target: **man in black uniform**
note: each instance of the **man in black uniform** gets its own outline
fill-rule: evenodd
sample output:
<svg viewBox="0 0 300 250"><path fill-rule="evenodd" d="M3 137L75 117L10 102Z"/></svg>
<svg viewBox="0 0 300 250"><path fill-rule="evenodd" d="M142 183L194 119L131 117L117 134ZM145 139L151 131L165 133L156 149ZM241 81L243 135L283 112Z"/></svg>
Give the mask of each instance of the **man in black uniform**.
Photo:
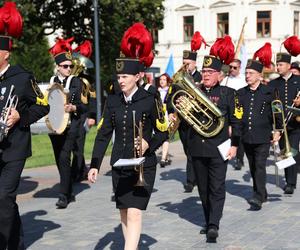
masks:
<svg viewBox="0 0 300 250"><path fill-rule="evenodd" d="M290 71L291 61L291 56L286 53L277 53L276 58L276 62L277 70L280 75L279 77L271 81L270 81L269 85L274 91L279 92L279 97L282 102L285 116L286 116L288 112L286 108L287 106L291 106L297 94L300 89L300 77L292 74ZM300 136L300 127L294 116L293 116L287 124L287 130L289 142L292 148L296 150L298 154L294 157L296 164L291 166L284 169L285 173L286 184L284 188L284 194L293 194L295 188L297 183L297 167L300 163L300 157L298 152ZM281 137L280 144L281 148L284 147L284 136Z"/></svg>
<svg viewBox="0 0 300 250"><path fill-rule="evenodd" d="M221 69L222 64L220 60L213 56L205 56L204 60L202 73L203 81L201 88L203 92L219 109L223 113L224 124L223 128L215 135L207 137L200 135L194 128L190 128L187 140L188 146L188 150L191 156L196 178L196 181L204 212L206 224L206 228L200 231L200 233L207 233L207 238L208 242L214 242L218 236L219 223L222 215L225 199L225 180L228 160L224 161L219 152L217 146L229 139L229 131L228 126L232 126L231 141L231 145L226 153L227 159L229 160L235 157L239 141L240 129L240 121L234 115L234 94L232 89L225 87L219 85L218 79Z"/></svg>
<svg viewBox="0 0 300 250"><path fill-rule="evenodd" d="M193 168L192 158L189 151L188 150L187 144L188 136L188 132L190 127L188 123L181 117L179 117L180 121L180 123L178 129L179 134L187 160L186 171L186 182L184 185L185 192L189 193L193 191L194 186L196 185L195 174ZM193 51L184 50L183 53L183 64L186 65L186 69L188 73L192 76L196 85L199 85L202 79L201 75L199 71L197 71L196 66L197 52ZM174 109L168 105L168 110L169 116L171 121L175 119L173 113L174 115ZM173 88L172 87L172 92L174 93L179 89ZM170 97L169 100L171 99Z"/></svg>
<svg viewBox="0 0 300 250"><path fill-rule="evenodd" d="M62 52L54 57L57 69L57 75L52 77L49 84L56 82L62 84L65 89L69 92L69 104L65 105L65 112L71 113L70 117L71 123L62 134L49 134L53 148L56 162L60 176L60 191L59 198L56 204L57 208L66 208L71 201L75 201L75 197L72 191L71 156L71 152L75 144L76 139L78 135L81 114L86 113L86 106L81 101L82 84L79 78L71 75L71 68L73 68L72 60L72 56L70 52Z"/></svg>
<svg viewBox="0 0 300 250"><path fill-rule="evenodd" d="M94 127L96 120L96 93L90 82L91 80L89 76L82 73L79 76L82 82L83 88L83 92L81 96L81 100L86 107L87 112L81 115L78 136L72 152L73 152L72 165L72 178L74 182L79 182L87 178L87 169L84 156L84 147L86 136L86 134L93 125Z"/></svg>
<svg viewBox="0 0 300 250"><path fill-rule="evenodd" d="M8 98L11 87L14 86L14 90L12 94L18 96L18 104L16 108L12 108L8 117L6 124L9 130L7 135L0 143L0 250L11 249L24 249L21 221L16 201L17 189L19 185L21 174L25 164L26 158L31 156L31 140L30 125L46 115L49 111L49 107L32 74L18 65L12 67L9 63L11 44L10 38L6 36L0 36L0 94L0 109L2 112ZM3 123L3 112L0 117Z"/></svg>
<svg viewBox="0 0 300 250"><path fill-rule="evenodd" d="M238 90L238 97L239 99L238 104L242 110L242 141L249 163L250 170L253 181L253 196L248 201L251 206L250 210L260 210L263 202L267 201L266 180L266 163L269 155L270 143L272 139L272 125L273 121L272 116L271 104L273 97L272 89L266 85L261 83L263 66L262 62L255 60L248 60L245 75L248 86Z"/></svg>

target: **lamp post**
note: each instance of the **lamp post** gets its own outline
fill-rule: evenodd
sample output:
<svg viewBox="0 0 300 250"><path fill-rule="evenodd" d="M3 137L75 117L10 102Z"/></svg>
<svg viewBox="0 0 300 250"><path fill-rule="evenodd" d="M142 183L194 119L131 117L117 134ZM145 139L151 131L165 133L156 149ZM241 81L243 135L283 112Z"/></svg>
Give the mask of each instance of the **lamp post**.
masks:
<svg viewBox="0 0 300 250"><path fill-rule="evenodd" d="M99 24L98 17L98 0L94 0L93 6L94 4L94 37L95 57L95 78L96 90L97 110L97 122L99 122L101 115L101 91L100 72L100 56L99 37L99 33L98 22Z"/></svg>

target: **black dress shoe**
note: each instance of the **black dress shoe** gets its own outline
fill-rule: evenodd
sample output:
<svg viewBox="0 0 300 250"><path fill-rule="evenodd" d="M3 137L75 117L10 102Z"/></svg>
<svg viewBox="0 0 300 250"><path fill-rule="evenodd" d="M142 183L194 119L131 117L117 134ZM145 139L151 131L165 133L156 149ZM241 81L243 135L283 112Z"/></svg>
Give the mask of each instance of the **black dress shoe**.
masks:
<svg viewBox="0 0 300 250"><path fill-rule="evenodd" d="M215 226L210 226L208 227L207 236L207 242L216 242L216 238L218 237L218 228Z"/></svg>
<svg viewBox="0 0 300 250"><path fill-rule="evenodd" d="M243 161L242 161L238 159L236 159L235 164L235 170L241 170L241 169L244 165Z"/></svg>
<svg viewBox="0 0 300 250"><path fill-rule="evenodd" d="M62 209L67 208L68 204L68 199L66 195L60 194L59 197L58 201L56 203L57 208Z"/></svg>
<svg viewBox="0 0 300 250"><path fill-rule="evenodd" d="M293 194L294 192L294 187L290 185L286 185L284 189L284 194Z"/></svg>
<svg viewBox="0 0 300 250"><path fill-rule="evenodd" d="M200 231L199 233L202 234L207 234L207 230L208 232L207 227L208 226L204 226Z"/></svg>
<svg viewBox="0 0 300 250"><path fill-rule="evenodd" d="M160 163L161 168L163 168L167 165L167 161L163 160L161 160Z"/></svg>
<svg viewBox="0 0 300 250"><path fill-rule="evenodd" d="M184 185L185 192L187 193L191 193L193 191L194 185L190 183L188 183Z"/></svg>
<svg viewBox="0 0 300 250"><path fill-rule="evenodd" d="M262 202L256 198L252 198L248 200L248 202L250 205L250 210L257 211L261 209L262 207Z"/></svg>

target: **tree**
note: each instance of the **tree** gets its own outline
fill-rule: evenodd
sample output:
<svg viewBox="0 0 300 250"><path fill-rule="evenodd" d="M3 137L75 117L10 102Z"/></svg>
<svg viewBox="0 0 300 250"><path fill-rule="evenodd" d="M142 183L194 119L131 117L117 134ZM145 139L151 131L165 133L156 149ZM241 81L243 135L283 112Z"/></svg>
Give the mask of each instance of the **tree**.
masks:
<svg viewBox="0 0 300 250"><path fill-rule="evenodd" d="M41 23L37 22L36 15L36 10L31 2L27 0L21 0L17 2L17 7L21 13L23 20L23 33L21 37L17 40L13 38L13 48L10 60L12 64L20 64L28 70L33 72L36 77L38 81L49 81L50 77L53 73L53 61L50 56L48 52L49 47L47 38L43 35L41 27ZM3 5L3 1L1 1L0 4Z"/></svg>
<svg viewBox="0 0 300 250"><path fill-rule="evenodd" d="M99 3L99 20L100 34L101 78L103 83L107 83L111 78L115 69L115 60L119 55L120 42L124 32L127 28L135 22L142 22L150 29L161 29L163 26L164 8L162 4L162 0L101 0ZM79 1L73 0L32 0L35 7L37 15L37 23L42 24L43 34L49 34L58 29L62 29L65 37L69 37L74 36L77 43L81 43L85 39L94 39L93 10L93 0L83 0Z"/></svg>

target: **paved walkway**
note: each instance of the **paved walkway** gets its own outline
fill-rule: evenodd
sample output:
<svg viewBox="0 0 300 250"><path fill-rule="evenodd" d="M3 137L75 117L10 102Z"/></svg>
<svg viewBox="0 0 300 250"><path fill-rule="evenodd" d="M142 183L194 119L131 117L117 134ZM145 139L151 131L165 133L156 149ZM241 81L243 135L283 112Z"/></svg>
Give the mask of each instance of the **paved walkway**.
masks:
<svg viewBox="0 0 300 250"><path fill-rule="evenodd" d="M224 213L220 227L220 236L217 243L206 243L205 236L198 234L204 219L196 188L191 195L183 192L183 184L185 180L185 161L180 142L171 143L172 165L164 169L158 168L154 192L151 199L147 210L144 214L143 230L140 242L140 249L168 249L172 250L191 249L225 249L229 250L246 249L266 249L270 250L289 249L300 249L300 193L298 189L292 197L284 196L282 190L275 186L274 168L270 159L268 169L268 185L269 198L261 211L248 211L249 206L245 199L250 197L252 192L250 174L247 166L240 171L235 171L229 164L226 181L227 193ZM110 200L112 192L111 177L109 173L109 160L106 156L97 184L91 185L85 182L75 185L76 197L77 201L70 204L66 210L59 210L55 208L58 185L58 173L56 167L48 167L24 170L18 200L24 226L25 240L28 249L37 250L65 250L122 249L123 243L118 211ZM283 180L281 176L279 185L283 186ZM283 177L283 170L279 173Z"/></svg>

